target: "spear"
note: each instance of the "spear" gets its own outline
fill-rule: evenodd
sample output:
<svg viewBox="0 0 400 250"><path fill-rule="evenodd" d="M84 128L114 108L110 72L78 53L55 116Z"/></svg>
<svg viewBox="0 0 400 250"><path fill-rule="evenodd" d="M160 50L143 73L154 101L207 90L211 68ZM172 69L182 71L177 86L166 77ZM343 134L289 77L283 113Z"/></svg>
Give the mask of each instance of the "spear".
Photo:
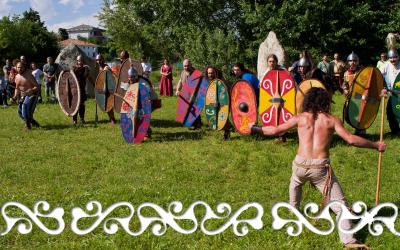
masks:
<svg viewBox="0 0 400 250"><path fill-rule="evenodd" d="M378 205L379 201L380 182L381 165L382 159L382 152L379 152L378 165L377 183L376 188L376 206ZM384 123L385 109L385 98L383 95L381 103L381 107L382 105L381 119L380 138L380 142L383 142Z"/></svg>

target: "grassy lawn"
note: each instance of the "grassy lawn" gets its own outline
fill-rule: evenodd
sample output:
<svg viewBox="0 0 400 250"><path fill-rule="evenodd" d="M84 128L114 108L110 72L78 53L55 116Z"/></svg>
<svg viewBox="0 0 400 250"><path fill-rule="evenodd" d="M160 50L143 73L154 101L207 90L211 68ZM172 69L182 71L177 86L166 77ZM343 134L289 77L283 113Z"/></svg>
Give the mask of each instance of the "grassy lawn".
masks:
<svg viewBox="0 0 400 250"><path fill-rule="evenodd" d="M44 200L50 203L51 209L64 207L66 227L61 235L51 236L43 232L34 224L32 232L26 235L19 234L15 228L5 236L0 237L0 248L29 249L118 249L122 248L183 249L342 249L337 231L328 236L318 236L307 230L297 237L288 236L286 230L274 231L272 227L271 208L276 202L288 201L288 186L291 173L291 163L296 153L297 133L290 133L288 142L282 145L276 145L273 138L244 137L234 132L230 141L222 141L223 133L205 130L191 131L175 122L176 97L162 98L163 107L152 114L153 138L140 145L125 145L118 125L109 125L106 113L99 113L100 124L94 128L95 100L86 101L86 122L84 126L72 127L72 118L64 116L57 104L39 104L34 115L42 127L28 132L23 131L23 122L18 118L16 106L6 109L0 109L0 180L1 186L0 204L12 201L20 202L31 209L36 201ZM82 236L74 234L70 228L72 207L84 207L91 200L97 200L106 208L116 202L125 201L132 203L136 207L145 202L152 202L166 209L172 201L181 201L185 209L195 201L202 200L214 208L221 202L230 203L233 212L248 202L259 202L264 208L264 227L260 230L252 230L244 237L237 237L230 228L217 236L207 236L199 230L189 235L180 234L169 228L164 236L158 237L153 235L150 228L139 237L132 237L121 229L114 235L105 234L100 226L92 233ZM371 150L354 148L335 137L331 154L332 165L350 203L361 200L370 206L374 206L378 152ZM400 192L399 177L400 159L399 155L400 139L386 134L385 138L388 148L383 157L380 201L400 204ZM385 232L379 237L370 236L365 229L358 236L375 249L395 249L400 241L385 228ZM312 201L319 202L322 196L307 184L303 190L303 205ZM367 132L370 139L379 140L379 118ZM342 96L335 96L334 114L341 116L343 100ZM111 216L127 216L126 210L117 210ZM0 231L5 229L5 221L0 217ZM16 210L11 213L23 215L21 211ZM200 217L204 211L200 208L197 213ZM389 131L386 120L385 133ZM131 227L137 226L137 220Z"/></svg>

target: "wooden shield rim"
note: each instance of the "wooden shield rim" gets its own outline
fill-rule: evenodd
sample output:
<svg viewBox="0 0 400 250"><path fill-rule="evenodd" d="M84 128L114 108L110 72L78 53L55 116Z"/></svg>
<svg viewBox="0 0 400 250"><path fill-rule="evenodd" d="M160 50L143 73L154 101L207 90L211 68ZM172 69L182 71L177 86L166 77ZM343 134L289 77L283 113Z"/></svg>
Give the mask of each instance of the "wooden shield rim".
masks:
<svg viewBox="0 0 400 250"><path fill-rule="evenodd" d="M247 80L239 79L232 85L231 92L232 93L235 87L239 82L243 82L247 83L250 87L252 94L253 94L255 103L257 103L256 100L256 95L254 90L252 86ZM233 122L233 125L235 129L239 134L244 135L250 135L250 133L243 133L236 128L236 124L234 119L233 118L233 109L230 110L232 110L231 114L231 118ZM257 107L255 107L256 111L256 117L255 124L257 124L258 120L258 116ZM232 105L232 102L229 103Z"/></svg>
<svg viewBox="0 0 400 250"><path fill-rule="evenodd" d="M121 63L120 69L118 73L117 84L116 83L116 88L115 92L117 93L119 88L120 88L121 80L121 75L122 69L125 63L127 63L129 60L129 58L125 60ZM116 105L115 106L116 98L114 98L114 106L113 108L114 112L119 113L121 112L121 108L118 110L115 109ZM121 100L121 105L122 107L123 100Z"/></svg>
<svg viewBox="0 0 400 250"><path fill-rule="evenodd" d="M75 115L78 111L81 103L81 96L79 84L77 79L73 71L69 70L63 70L60 74L57 83L56 93L56 97L60 100L59 95L59 90L60 82L64 73L69 72L73 77L76 82L77 86L78 98L77 106L73 113L69 114L66 112L60 101L58 101L59 104L64 114L71 117Z"/></svg>
<svg viewBox="0 0 400 250"><path fill-rule="evenodd" d="M120 87L121 81L121 77L122 69L126 62L127 63L131 64L131 61L138 61L130 58L128 58L121 63L121 64L116 83L116 87L115 91L117 94L117 91ZM143 71L142 69L140 70L136 69L135 67L135 70L137 70L138 76L142 76ZM120 110L116 110L114 109L115 105L115 102L116 98L114 98L114 105L113 109L116 113L120 113ZM122 102L121 100L121 106L122 104L123 100Z"/></svg>
<svg viewBox="0 0 400 250"><path fill-rule="evenodd" d="M381 74L381 71L377 68L372 66L368 66L366 67L362 67L359 71L354 78L354 82L356 82L357 77L358 78L362 71L363 71L369 68L372 68L372 71L376 71L375 70L379 73L377 74ZM353 97L351 95L350 97L346 103L345 110L346 114L347 112L346 116L349 117L349 107L350 101ZM370 128L375 121L378 115L379 111L379 105L377 109L377 111L371 123L368 127L362 129L366 129ZM352 124L350 122L350 118L346 119L348 124L355 129L359 129L361 128L358 128ZM354 89L354 87L355 85L353 83L352 88L350 93L352 93ZM383 82L382 86L384 87L384 78L383 80L382 78ZM380 103L380 98L379 101ZM382 77L383 79L383 76ZM397 79L397 76L396 77Z"/></svg>
<svg viewBox="0 0 400 250"><path fill-rule="evenodd" d="M301 90L302 83L307 81L311 81L310 80L319 82L321 84L322 88L323 89L327 91L327 90L324 84L319 80L315 78L310 78L312 79L308 79L301 81L298 85L297 83L296 92L295 98L296 98L295 104L296 110L296 114L300 114L301 112L299 113L297 109L297 105L298 103L297 99L297 95L302 95L303 97L303 102L304 100L305 93Z"/></svg>
<svg viewBox="0 0 400 250"><path fill-rule="evenodd" d="M207 89L206 96L207 97L208 90L212 83L215 82L215 85L217 81L219 81L223 84L225 89L227 90L228 100L228 116L226 120L224 125L223 125L221 129L218 129L218 118L217 121L217 129L215 130L219 131L224 130L224 129L227 125L229 120L229 116L231 108L230 105L231 104L230 97L230 92L228 87L224 80L218 78L211 80Z"/></svg>

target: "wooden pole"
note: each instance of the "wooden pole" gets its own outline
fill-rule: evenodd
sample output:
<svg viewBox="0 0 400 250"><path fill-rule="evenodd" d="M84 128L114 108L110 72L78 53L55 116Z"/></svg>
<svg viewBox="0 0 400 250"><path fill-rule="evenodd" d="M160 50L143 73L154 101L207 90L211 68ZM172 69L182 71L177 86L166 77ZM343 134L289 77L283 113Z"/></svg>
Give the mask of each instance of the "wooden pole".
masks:
<svg viewBox="0 0 400 250"><path fill-rule="evenodd" d="M379 203L380 181L381 166L382 158L382 152L379 152L378 165L377 181L376 192L376 207ZM385 107L385 97L382 97L382 101L381 104L382 108L381 115L381 121L380 138L380 142L383 142L384 125Z"/></svg>

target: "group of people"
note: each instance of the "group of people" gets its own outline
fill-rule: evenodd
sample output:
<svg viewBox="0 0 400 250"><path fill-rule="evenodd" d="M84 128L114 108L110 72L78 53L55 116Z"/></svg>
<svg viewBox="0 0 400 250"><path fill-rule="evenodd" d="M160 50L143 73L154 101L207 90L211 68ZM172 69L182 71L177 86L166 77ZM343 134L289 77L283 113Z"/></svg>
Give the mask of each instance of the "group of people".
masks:
<svg viewBox="0 0 400 250"><path fill-rule="evenodd" d="M14 94L16 85L15 80L17 73L17 65L20 61L26 70L30 70L39 86L38 98L37 102L42 103L41 87L44 78L45 85L45 89L46 97L47 102L56 100L55 93L55 88L56 74L59 70L59 65L55 63L52 57L47 57L47 63L43 67L43 71L38 67L37 63L33 62L28 64L24 55L19 57L21 58L12 60L6 59L2 74L0 78L0 105L3 105L4 109L8 107L8 101Z"/></svg>
<svg viewBox="0 0 400 250"><path fill-rule="evenodd" d="M299 145L296 156L292 164L292 174L289 187L290 204L294 207L299 208L301 199L302 187L309 180L324 196L323 205L331 201L338 201L347 206L345 197L341 187L332 170L329 157L330 146L334 131L349 144L358 147L375 149L380 152L386 151L386 144L382 141L373 142L350 132L344 128L343 123L336 117L330 114L330 106L332 102L332 95L336 89L349 96L355 75L360 71L359 57L353 51L347 58L347 66L340 59L337 52L332 62L328 62L327 55L324 55L323 61L315 68L310 57L306 52L301 54L300 59L289 68L297 85L306 79L316 78L325 85L326 90L319 88L312 88L305 95L302 110L303 112L291 118L288 122L277 127L259 127L254 124L248 124L253 134L261 134L269 136L281 136L291 129L297 127ZM385 97L393 87L394 81L400 70L400 65L397 51L392 49L388 52L389 62L384 62L380 69L387 85L380 95ZM242 64L238 63L232 66L233 74L239 79L248 80L258 97L260 83L256 76L244 68ZM357 248L368 249L368 246L358 241L353 235L339 231L339 237L347 248ZM176 95L179 95L183 85L194 70L190 60L186 59L183 62L183 70L177 86ZM278 62L277 56L272 54L267 57L267 71L285 69ZM392 133L398 134L398 123L393 117L391 109L388 104L388 119ZM216 69L211 66L206 68L203 76L212 78L216 76ZM343 220L340 226L344 230L349 230L353 227L351 220ZM339 218L342 211L340 206L336 205L331 207Z"/></svg>
<svg viewBox="0 0 400 250"><path fill-rule="evenodd" d="M386 151L386 144L382 141L374 142L352 134L345 129L341 121L336 117L329 114L333 91L340 89L348 96L355 75L360 69L358 56L353 52L347 57L347 66L339 59L339 55L336 53L332 62L328 62L327 56L315 67L306 51L299 58L289 69L298 85L305 79L316 78L325 84L326 90L319 88L313 88L305 94L302 110L303 112L291 118L288 122L277 127L259 127L254 124L248 124L252 132L270 136L282 135L291 129L297 127L299 142L297 154L292 164L292 174L289 188L290 202L295 208L300 206L302 185L308 181L315 185L324 196L324 204L333 200L339 201L346 204L343 192L330 164L329 152L333 134L335 132L352 146L375 149L381 152ZM33 118L36 103L40 94L40 71L33 62L29 70L25 58L21 57L12 68L8 59L3 69L5 81L13 88L12 100L17 101L19 97L18 112L21 118L25 121L27 129L40 124ZM72 69L78 80L79 87L81 91L81 102L78 113L72 118L75 125L79 114L80 122L84 124L86 92L86 81L94 83L89 74L90 68L85 64L82 56L78 56ZM400 64L397 51L393 49L388 52L389 62L378 63L387 87L382 92L382 96L390 95L396 77L400 71ZM258 98L260 80L240 63L235 63L232 68L233 74L239 79L247 80L254 89ZM172 68L168 60L164 60L161 72L160 94L172 95ZM46 81L46 97L48 97L47 89L54 91L55 76L59 66L53 62L52 58L48 58L47 63L43 68ZM184 59L183 64L183 70L177 85L175 94L180 96L183 86L195 69L189 59ZM340 239L348 247L360 247L365 246L356 240L353 235L339 232ZM212 66L207 66L204 72L204 76L211 80L223 78L221 72ZM276 69L280 70L285 69L278 62L276 55L270 54L267 59L267 71ZM391 109L388 108L388 117L391 130L395 133L399 134L399 125L390 113ZM129 83L134 83L138 81L138 73L131 67L128 72ZM110 69L102 56L98 55L95 60L101 70ZM122 51L120 55L121 63L130 57L128 52ZM345 220L341 225L343 229L351 229L351 221ZM201 128L201 121L200 117L193 123L194 128ZM143 67L144 77L149 77L151 69ZM336 214L340 215L341 211L339 206L333 206L332 208ZM109 111L110 122L114 123L115 119L113 111Z"/></svg>

